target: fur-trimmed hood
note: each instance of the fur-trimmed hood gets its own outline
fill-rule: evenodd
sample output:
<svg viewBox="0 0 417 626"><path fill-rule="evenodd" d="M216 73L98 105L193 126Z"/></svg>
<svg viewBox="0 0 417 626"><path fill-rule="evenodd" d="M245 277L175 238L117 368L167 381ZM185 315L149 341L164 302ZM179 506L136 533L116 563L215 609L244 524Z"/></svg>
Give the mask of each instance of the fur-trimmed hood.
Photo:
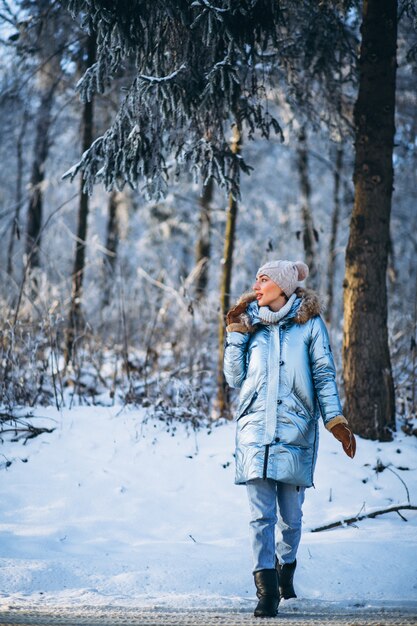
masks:
<svg viewBox="0 0 417 626"><path fill-rule="evenodd" d="M295 290L296 298L291 309L287 315L287 319L293 319L294 323L299 324L304 324L314 317L324 312L324 306L319 296L315 291L300 287ZM241 295L236 304L244 302L248 305L246 311L240 315L240 322L252 333L255 329L255 325L261 322L259 315L259 307L256 298L256 291L250 291Z"/></svg>

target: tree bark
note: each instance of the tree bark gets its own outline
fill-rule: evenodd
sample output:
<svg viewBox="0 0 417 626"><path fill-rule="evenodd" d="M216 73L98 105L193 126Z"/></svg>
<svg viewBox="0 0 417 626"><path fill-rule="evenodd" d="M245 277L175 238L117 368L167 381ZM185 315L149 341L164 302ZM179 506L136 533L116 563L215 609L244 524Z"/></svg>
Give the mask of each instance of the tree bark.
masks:
<svg viewBox="0 0 417 626"><path fill-rule="evenodd" d="M213 191L214 183L211 177L205 186L204 184L202 194L199 201L200 208L199 225L199 237L196 246L196 265L201 267L196 284L196 297L199 300L205 296L208 282L208 270L211 251L211 244L210 233L211 219L210 212L213 195Z"/></svg>
<svg viewBox="0 0 417 626"><path fill-rule="evenodd" d="M326 320L330 326L332 322L334 300L334 280L336 264L336 247L340 217L340 210L341 206L340 195L340 187L343 163L343 148L340 143L336 149L334 176L333 209L331 229L331 234L329 248L329 253L327 277L327 297Z"/></svg>
<svg viewBox="0 0 417 626"><path fill-rule="evenodd" d="M66 352L65 357L67 364L72 360L75 340L82 324L82 311L81 307L84 275L87 231L89 208L89 195L83 191L84 182L81 176L80 187L80 194L76 246L75 256L72 277L72 287L70 307L69 322L67 333ZM91 100L84 103L83 112L83 123L82 152L85 152L90 146L93 140L93 96ZM87 43L87 67L89 67L95 62L96 42L94 36L89 36Z"/></svg>
<svg viewBox="0 0 417 626"><path fill-rule="evenodd" d="M311 204L311 187L309 179L307 139L305 128L302 128L299 134L297 152L297 160L300 182L301 208L302 222L303 225L302 238L305 255L305 261L309 267L309 273L308 282L310 287L315 288L319 288L316 257L316 247L318 240L318 234L314 227Z"/></svg>
<svg viewBox="0 0 417 626"><path fill-rule="evenodd" d="M217 397L215 405L215 412L216 416L230 419L229 400L229 389L226 384L223 372L224 349L225 335L225 317L227 312L230 307L230 296L233 256L235 237L235 230L238 207L238 203L231 193L229 196L229 200L225 233L224 248L222 263L223 263L220 289L220 313L219 311L218 353ZM241 137L240 130L236 122L233 127L233 135L231 147L233 154L239 155L241 147Z"/></svg>
<svg viewBox="0 0 417 626"><path fill-rule="evenodd" d="M343 359L346 398L345 412L355 432L366 438L390 440L395 429L395 408L394 389L388 343L386 274L389 249L389 234L393 176L392 158L394 134L397 20L397 0L365 0L363 6L362 38L359 67L359 91L354 113L356 150L354 174L355 198L346 253L346 267L344 285L344 326Z"/></svg>
<svg viewBox="0 0 417 626"><path fill-rule="evenodd" d="M49 133L51 122L51 114L54 98L54 93L57 86L56 80L42 95L37 115L37 120L33 159L29 191L29 201L27 217L26 244L26 253L28 256L28 264L30 268L39 267L40 263L40 256L41 234L43 211L43 186L45 178L45 165L48 155L50 145L49 138Z"/></svg>

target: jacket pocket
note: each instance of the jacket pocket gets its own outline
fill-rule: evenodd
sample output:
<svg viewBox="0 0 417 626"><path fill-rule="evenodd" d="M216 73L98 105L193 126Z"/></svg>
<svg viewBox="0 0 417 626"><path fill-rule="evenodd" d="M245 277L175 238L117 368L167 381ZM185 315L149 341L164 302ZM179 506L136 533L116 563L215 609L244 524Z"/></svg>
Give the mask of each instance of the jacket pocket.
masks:
<svg viewBox="0 0 417 626"><path fill-rule="evenodd" d="M296 402L301 409L304 414L309 418L307 419L313 419L313 415L311 412L295 391L293 389L293 395ZM299 411L296 412L299 413Z"/></svg>
<svg viewBox="0 0 417 626"><path fill-rule="evenodd" d="M248 398L248 401L243 404L239 409L239 411L236 417L236 421L248 413L251 407L257 398L258 397L258 393L256 390L253 395Z"/></svg>

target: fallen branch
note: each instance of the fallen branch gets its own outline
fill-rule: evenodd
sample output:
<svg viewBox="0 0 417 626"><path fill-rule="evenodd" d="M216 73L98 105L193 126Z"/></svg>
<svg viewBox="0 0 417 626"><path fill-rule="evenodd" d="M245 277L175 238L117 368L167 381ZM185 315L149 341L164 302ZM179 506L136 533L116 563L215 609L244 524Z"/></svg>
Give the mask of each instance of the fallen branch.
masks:
<svg viewBox="0 0 417 626"><path fill-rule="evenodd" d="M0 431L1 434L8 433L15 433L16 437L12 441L17 441L23 437L27 440L35 437L43 433L52 433L56 428L43 428L33 427L28 425L28 426L20 428L7 428Z"/></svg>
<svg viewBox="0 0 417 626"><path fill-rule="evenodd" d="M366 514L360 515L335 522L319 527L311 529L311 532L318 532L335 528L340 526L349 525L362 520L366 518L374 518L380 515L387 513L393 512L397 512L404 521L408 521L398 512L401 510L417 510L417 506L409 504L401 505L394 506L384 509L379 510Z"/></svg>
<svg viewBox="0 0 417 626"><path fill-rule="evenodd" d="M28 440L34 438L43 433L52 433L55 429L55 427L49 428L45 427L35 426L26 420L41 416L34 416L30 414L22 416L16 416L10 413L0 411L0 441L3 442L3 435L12 433L15 435L11 441L18 441L23 438L25 444Z"/></svg>

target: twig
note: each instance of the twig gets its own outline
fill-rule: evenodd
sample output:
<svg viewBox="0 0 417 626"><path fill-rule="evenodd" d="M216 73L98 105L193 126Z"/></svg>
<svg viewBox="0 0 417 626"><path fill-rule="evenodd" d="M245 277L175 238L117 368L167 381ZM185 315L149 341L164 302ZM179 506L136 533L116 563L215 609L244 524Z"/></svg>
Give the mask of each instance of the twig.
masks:
<svg viewBox="0 0 417 626"><path fill-rule="evenodd" d="M59 369L58 359L55 351L56 341L55 342L55 347L52 335L52 327L53 326L49 325L49 334L51 354L51 371L54 393L55 400L57 411L64 405L64 401L62 385L62 380L61 375ZM56 378L58 378L60 385L61 405L58 399L58 395L57 388ZM54 368L54 360L55 358L56 372Z"/></svg>
<svg viewBox="0 0 417 626"><path fill-rule="evenodd" d="M365 508L365 503L364 501L356 517L358 518L358 517Z"/></svg>
<svg viewBox="0 0 417 626"><path fill-rule="evenodd" d="M46 433L52 433L56 428L34 427L29 424L20 428L16 427L6 428L2 428L0 431L1 436L6 433L14 433L17 439L23 438L23 437L26 432L25 442L29 439L34 438L41 434ZM21 435L17 434L21 433Z"/></svg>
<svg viewBox="0 0 417 626"><path fill-rule="evenodd" d="M133 385L130 366L129 361L129 344L127 330L125 299L124 283L122 278L119 283L119 308L121 316L121 328L123 335L123 351L122 353L128 381L129 387L128 395L133 399Z"/></svg>
<svg viewBox="0 0 417 626"><path fill-rule="evenodd" d="M407 500L408 504L410 504L410 500L409 491L407 486L405 482L397 472L394 471L390 466L386 466L386 470L387 469L390 471L400 480L404 487L406 491L407 496Z"/></svg>
<svg viewBox="0 0 417 626"><path fill-rule="evenodd" d="M378 510L367 514L360 515L335 522L319 527L311 529L311 532L318 532L335 528L340 526L349 525L362 520L366 518L374 518L378 516L386 513L395 512L399 513L400 510L417 510L417 506L409 504L404 504L390 507L385 509Z"/></svg>
<svg viewBox="0 0 417 626"><path fill-rule="evenodd" d="M158 320L160 314L163 306L157 306L155 309L154 317L151 323L148 335L146 342L146 348L145 359L143 368L144 376L144 388L145 396L149 395L148 394L148 382L147 373L148 365L150 360L151 352L151 344L154 333Z"/></svg>
<svg viewBox="0 0 417 626"><path fill-rule="evenodd" d="M176 298L177 301L183 309L188 310L188 306L183 299L174 288L166 285L160 281L153 279L143 268L139 267L137 269L137 273L146 279L147 281L165 291L169 293Z"/></svg>
<svg viewBox="0 0 417 626"><path fill-rule="evenodd" d="M398 511L396 511L400 518L404 521L408 521L406 517L405 519L405 516L404 516Z"/></svg>

